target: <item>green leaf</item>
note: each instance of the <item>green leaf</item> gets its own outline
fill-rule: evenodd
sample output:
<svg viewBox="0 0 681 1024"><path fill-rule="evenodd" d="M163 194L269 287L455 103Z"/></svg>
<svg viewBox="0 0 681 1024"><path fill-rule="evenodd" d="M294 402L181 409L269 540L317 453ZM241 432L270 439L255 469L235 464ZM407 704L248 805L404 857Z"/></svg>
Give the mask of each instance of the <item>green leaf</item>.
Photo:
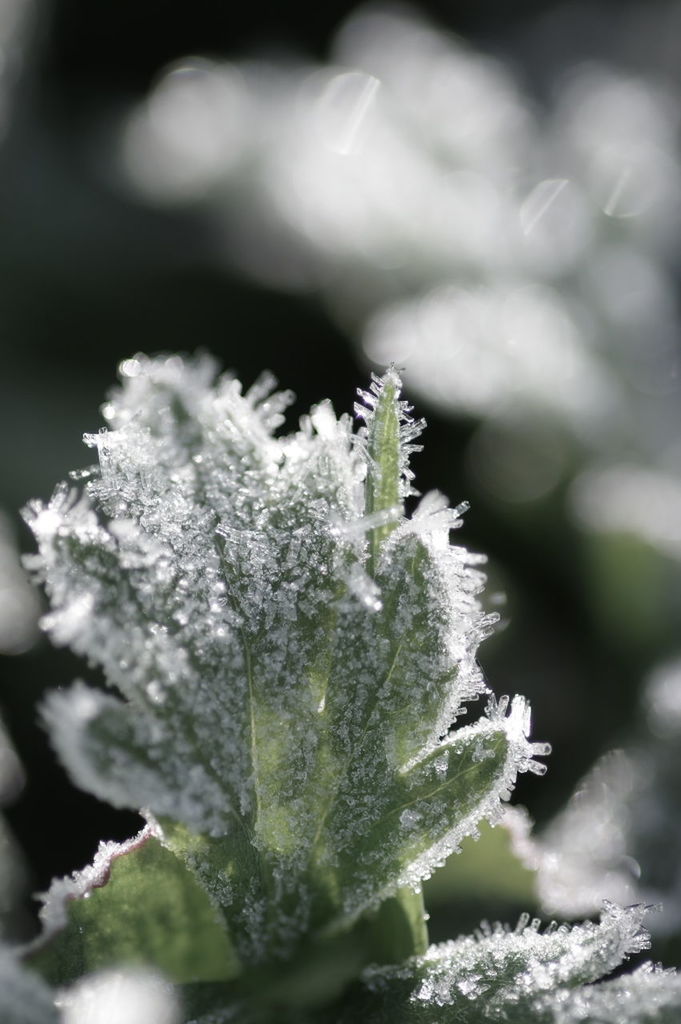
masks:
<svg viewBox="0 0 681 1024"><path fill-rule="evenodd" d="M395 527L395 520L402 510L400 450L400 419L397 405L400 383L395 373L390 373L383 382L376 401L368 432L367 445L368 462L365 505L367 517L382 512L393 512L394 519L375 527L369 531L370 554L369 559L369 574L374 575L382 543Z"/></svg>
<svg viewBox="0 0 681 1024"><path fill-rule="evenodd" d="M361 833L349 834L345 830L342 802L337 805L327 824L328 843L339 853L334 882L349 901L369 902L372 894L395 885L417 885L423 877L428 876L444 852L456 848L465 836L477 833L477 826L483 819L496 817L500 809L498 794L506 789L516 770L515 752L504 719L495 724L485 721L463 729L410 769L394 776L375 792L372 813Z"/></svg>
<svg viewBox="0 0 681 1024"><path fill-rule="evenodd" d="M48 919L52 922L46 934L29 958L29 963L54 985L64 985L101 968L135 965L154 966L175 982L215 981L231 979L240 972L240 966L225 928L203 890L181 861L147 831L127 847L105 846L87 877L80 876L78 883L56 882L47 897Z"/></svg>
<svg viewBox="0 0 681 1024"><path fill-rule="evenodd" d="M367 462L365 496L365 509L368 523L377 523L368 530L369 545L368 572L372 577L376 572L382 545L395 528L403 512L403 498L413 492L410 483L414 476L409 467L409 456L421 447L410 443L423 429L423 421L412 421L408 404L400 400L401 381L395 369L391 367L382 378L373 376L370 392L359 392L364 404L357 403L355 411L366 422L366 450Z"/></svg>

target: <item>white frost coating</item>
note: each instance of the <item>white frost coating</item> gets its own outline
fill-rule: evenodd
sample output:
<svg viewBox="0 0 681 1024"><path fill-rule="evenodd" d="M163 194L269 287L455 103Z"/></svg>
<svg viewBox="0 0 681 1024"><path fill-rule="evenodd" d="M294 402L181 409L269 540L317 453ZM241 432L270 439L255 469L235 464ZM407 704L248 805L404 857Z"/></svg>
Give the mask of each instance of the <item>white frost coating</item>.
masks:
<svg viewBox="0 0 681 1024"><path fill-rule="evenodd" d="M53 1004L52 994L40 977L33 972L25 969L19 964L16 952L4 946L0 946L0 1019L3 1024L58 1024L59 1018Z"/></svg>
<svg viewBox="0 0 681 1024"><path fill-rule="evenodd" d="M40 911L40 918L43 925L43 932L36 942L40 945L50 940L53 935L68 924L68 902L74 899L86 898L92 890L105 885L109 878L112 865L115 860L139 848L149 839L153 837L160 838L160 832L156 824L148 824L134 837L123 843L113 841L101 842L92 863L69 876L53 880L48 891L38 895L43 904Z"/></svg>
<svg viewBox="0 0 681 1024"><path fill-rule="evenodd" d="M399 421L399 452L400 496L403 498L417 493L412 486L414 474L410 467L410 459L413 454L422 450L422 445L413 443L423 431L425 424L424 419L414 420L411 415L412 408L407 402L399 399L402 383L397 371L392 365L381 378L372 373L369 391L359 389L358 394L361 401L355 403L354 410L355 414L366 426L357 433L358 443L368 463L369 459L366 452L368 433L375 416L376 410L385 386L390 385L397 390L396 414Z"/></svg>
<svg viewBox="0 0 681 1024"><path fill-rule="evenodd" d="M43 710L55 747L77 783L118 806L145 807L159 819L179 822L217 842L225 869L218 877L200 843L185 854L199 880L227 914L241 955L247 960L286 952L299 936L332 916L357 914L405 881L416 886L484 818L495 819L520 770L542 771L534 759L548 748L528 743L529 713L522 699L490 705L486 719L452 734L452 723L486 688L475 655L495 620L480 607L481 559L449 541L466 506L450 510L441 494L426 495L410 520L398 505L413 490L410 460L422 423L411 418L396 370L373 380L356 411L364 423L356 433L348 416L337 418L328 402L317 405L290 435L276 436L291 395L271 393L275 382L265 375L247 393L230 377L217 378L211 360L136 356L121 365L122 384L103 409L111 428L85 438L100 460L79 492L61 486L47 506L36 502L26 512L40 546L30 565L46 586L52 609L44 621L52 636L101 667L116 697L76 684L70 692L50 694ZM320 872L334 895L330 909L309 880ZM253 852L250 862L239 848L245 837Z"/></svg>
<svg viewBox="0 0 681 1024"><path fill-rule="evenodd" d="M676 1024L681 1016L681 977L675 972L646 963L630 974L595 986L588 986L566 995L557 1005L555 1014L556 1024L592 1024L595 1020L602 1024Z"/></svg>
<svg viewBox="0 0 681 1024"><path fill-rule="evenodd" d="M129 969L116 971L108 970L87 976L73 986L58 993L56 1004L61 1010L63 1024L180 1024L181 1019L179 1005L172 985L155 972Z"/></svg>
<svg viewBox="0 0 681 1024"><path fill-rule="evenodd" d="M202 824L206 831L220 833L224 826L223 789L200 762L194 763L189 768L173 763L171 743L158 722L143 716L131 719L121 701L76 682L68 692L49 692L42 709L43 719L50 730L52 741L66 767L77 780L90 778L96 765L98 796L117 807L131 807L130 759L125 749L118 749L117 742L133 742L137 749L159 749L147 764L141 759L135 769L135 782L141 797L146 791L153 795L154 813L185 821L195 821L198 806L203 809ZM158 679L152 679L143 690L149 707L157 707L160 713L167 700L167 691ZM167 754L165 788L158 788L162 753ZM108 748L102 749L108 735L114 740ZM106 731L98 735L100 726Z"/></svg>
<svg viewBox="0 0 681 1024"><path fill-rule="evenodd" d="M630 955L648 948L649 939L642 925L644 907L621 908L605 903L599 925L588 923L570 928L553 924L541 933L538 920L528 923L528 915L523 915L516 928L483 922L476 937L464 937L432 947L421 957L416 957L397 967L371 968L364 973L364 981L372 991L388 993L397 986L415 1011L402 1019L417 1022L464 1020L484 998L484 1013L480 1019L518 1024L580 1020L587 1018L562 1016L564 1006L573 999L575 989L583 994L583 1006L603 992L602 1005L607 1003L606 986L589 987L618 966ZM675 992L675 1005L679 1005L679 991L670 985L666 998ZM631 982L631 978L622 978L621 983ZM427 1008L440 1012L427 1014Z"/></svg>
<svg viewBox="0 0 681 1024"><path fill-rule="evenodd" d="M409 863L399 880L401 885L416 887L442 865L449 855L460 848L461 842L468 836L477 837L479 825L483 820L494 826L501 820L506 809L504 804L511 796L518 773L529 771L540 775L545 773L547 767L534 759L538 756L547 756L550 752L550 745L543 743L528 743L530 725L529 706L522 696L514 698L509 712L507 697L501 697L498 702L494 698L490 698L485 717L475 724L458 730L451 739L451 747L456 749L460 743L472 740L472 762L482 762L496 759L495 749L488 742L495 734L504 736L508 744L506 755L497 765L493 788L478 801L468 815L458 817L448 829L442 831L441 837L420 856ZM436 773L442 773L442 758L438 758L432 763ZM443 800L441 812L444 819L447 814L447 803Z"/></svg>

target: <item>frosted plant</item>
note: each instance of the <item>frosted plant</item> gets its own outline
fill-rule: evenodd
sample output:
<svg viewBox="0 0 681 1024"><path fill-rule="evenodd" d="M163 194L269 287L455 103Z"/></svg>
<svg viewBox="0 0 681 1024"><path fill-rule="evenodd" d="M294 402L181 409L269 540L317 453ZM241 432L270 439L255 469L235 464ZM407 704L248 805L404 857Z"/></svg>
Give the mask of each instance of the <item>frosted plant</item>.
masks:
<svg viewBox="0 0 681 1024"><path fill-rule="evenodd" d="M487 926L477 935L438 945L404 965L366 970L365 981L369 991L379 998L386 1020L417 1024L438 1024L442 1021L467 1022L502 1021L511 1024L602 1022L616 1021L639 1024L655 1021L675 1021L681 998L681 979L672 974L661 975L647 965L635 982L591 984L620 964L625 955L647 947L647 936L640 930L642 907L624 911L606 903L600 924L552 927L540 934L537 919L528 924L528 914L521 918L514 932L499 925ZM371 1012L372 996L365 996L365 1009Z"/></svg>
<svg viewBox="0 0 681 1024"><path fill-rule="evenodd" d="M53 638L102 667L113 696L81 683L50 696L43 711L57 751L76 783L119 807L144 808L148 826L126 844L103 843L92 866L52 885L43 909L44 935L26 957L55 986L79 985L56 1000L67 1015L114 970L136 967L160 971L177 986L186 1019L209 1024L230 1020L344 1020L359 998L366 1020L452 1020L508 1020L574 1020L572 994L645 946L640 909L606 908L601 924L539 933L523 920L513 935L499 926L480 937L428 949L421 883L483 820L498 821L519 771L544 772L535 759L549 747L528 741L529 710L523 698L491 698L475 723L453 728L468 702L488 692L474 657L493 621L480 607L480 558L449 542L464 508L450 509L440 494L427 494L408 517L404 500L414 494L409 459L423 424L412 419L394 368L373 381L356 406L360 429L321 402L291 435L277 436L289 398L264 377L245 393L229 375L216 379L211 360L136 356L121 365L123 384L102 409L110 428L84 439L98 454L98 465L78 474L84 490L59 487L49 504L33 502L26 513L40 548L29 565L45 586L52 606L43 623ZM681 1006L676 976L648 974L669 1004ZM604 1022L618 1001L605 994Z"/></svg>
<svg viewBox="0 0 681 1024"><path fill-rule="evenodd" d="M136 359L122 364L126 385L104 409L112 429L85 439L99 452L99 466L80 497L61 487L48 505L34 504L28 517L41 547L34 567L44 578L53 609L44 623L57 643L66 643L100 665L125 702L78 684L67 694L52 694L45 711L57 750L78 783L118 806L146 807L160 823L164 841L184 859L226 915L239 956L257 959L286 954L311 929L339 927L401 886L416 886L485 817L495 817L519 769L543 770L532 758L546 748L527 743L528 712L523 701L491 703L485 718L447 737L448 728L468 701L486 690L475 660L477 645L492 624L475 598L483 583L474 557L449 543L449 531L461 521L438 495L427 495L410 520L401 511L411 490L408 457L420 428L397 397L400 381L393 372L374 384L357 408L366 425L353 437L350 421L322 403L286 438L272 436L290 396L271 394L271 381L263 380L246 394L228 377L211 390L212 363Z"/></svg>

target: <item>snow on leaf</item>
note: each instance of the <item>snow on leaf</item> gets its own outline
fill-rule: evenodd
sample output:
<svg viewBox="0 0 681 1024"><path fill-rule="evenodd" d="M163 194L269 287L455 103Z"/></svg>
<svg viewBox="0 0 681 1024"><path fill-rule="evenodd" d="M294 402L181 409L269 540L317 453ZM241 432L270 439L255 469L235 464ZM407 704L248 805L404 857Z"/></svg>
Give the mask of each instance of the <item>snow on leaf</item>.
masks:
<svg viewBox="0 0 681 1024"><path fill-rule="evenodd" d="M319 929L331 933L406 884L415 888L483 818L495 819L520 770L541 770L533 758L548 748L528 743L529 714L523 701L491 706L477 724L450 734L451 722L486 688L475 659L477 648L493 622L481 610L479 558L450 543L450 531L460 524L460 509L448 510L440 495L426 496L412 518L405 517L402 499L412 491L408 459L422 425L411 420L395 369L373 382L358 411L366 424L355 434L350 419L321 402L290 435L275 435L290 395L272 393L273 381L264 377L247 392L207 360L138 356L121 364L122 385L103 407L110 428L85 439L98 452L98 464L79 492L61 486L47 505L35 502L25 512L40 545L29 566L45 584L52 607L43 624L53 637L101 667L116 695L104 695L81 684L50 697L44 711L56 749L78 785L119 806L148 808L162 825L165 843L185 860L225 917L240 956L246 963L288 954L304 935Z"/></svg>

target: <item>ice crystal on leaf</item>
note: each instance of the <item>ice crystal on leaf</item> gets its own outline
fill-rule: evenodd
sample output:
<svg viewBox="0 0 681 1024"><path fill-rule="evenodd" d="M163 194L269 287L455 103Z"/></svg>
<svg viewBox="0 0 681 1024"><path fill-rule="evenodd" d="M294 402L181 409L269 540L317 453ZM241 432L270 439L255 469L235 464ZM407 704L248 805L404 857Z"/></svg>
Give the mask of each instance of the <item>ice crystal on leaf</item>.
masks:
<svg viewBox="0 0 681 1024"><path fill-rule="evenodd" d="M361 1018L368 1023L390 1020L394 1024L569 1024L644 1024L677 1021L681 1006L681 978L646 964L633 974L602 983L598 980L621 964L629 955L647 948L649 938L641 926L644 908L635 906L624 910L606 902L599 925L588 923L572 927L550 925L542 934L538 922L523 915L514 931L501 925L485 925L478 934L431 947L425 954L398 966L368 969L363 981L373 995L362 996ZM349 1024L352 1016L342 1017L342 1024Z"/></svg>
<svg viewBox="0 0 681 1024"><path fill-rule="evenodd" d="M477 599L484 581L473 555L449 542L461 516L437 495L427 495L410 519L403 500L412 490L409 457L422 424L412 421L393 368L361 395L359 432L346 414L337 418L329 402L315 406L293 434L277 436L289 398L265 376L246 392L228 375L216 379L212 360L136 356L121 365L122 384L103 408L109 428L84 438L99 456L81 491L62 485L48 504L33 503L26 512L40 547L30 566L46 586L52 608L44 623L51 636L102 668L114 695L79 684L49 697L44 712L58 753L78 784L117 806L146 809L159 822L164 844L188 865L221 913L241 959L249 962L287 955L303 935L338 930L406 885L415 889L483 818L495 820L519 770L543 770L533 758L547 747L528 743L529 716L523 699L491 704L480 721L452 732L451 724L486 687L476 662L476 649L492 625Z"/></svg>

